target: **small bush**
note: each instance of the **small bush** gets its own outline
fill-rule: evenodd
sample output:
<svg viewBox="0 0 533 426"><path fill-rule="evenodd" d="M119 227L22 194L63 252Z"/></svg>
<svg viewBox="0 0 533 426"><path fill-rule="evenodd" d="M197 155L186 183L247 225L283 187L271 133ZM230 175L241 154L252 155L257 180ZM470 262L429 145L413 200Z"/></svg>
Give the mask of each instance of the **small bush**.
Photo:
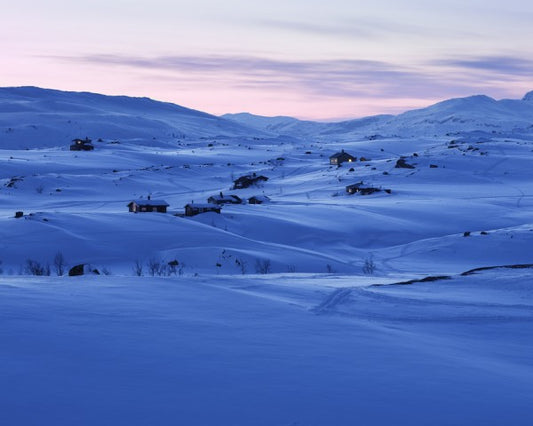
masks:
<svg viewBox="0 0 533 426"><path fill-rule="evenodd" d="M376 266L372 255L369 256L369 257L364 260L364 264L363 265L362 270L364 274L370 275L374 274L375 270L376 270Z"/></svg>
<svg viewBox="0 0 533 426"><path fill-rule="evenodd" d="M64 275L65 271L65 260L63 255L61 252L57 252L54 258L53 263L55 271L58 276L60 276Z"/></svg>
<svg viewBox="0 0 533 426"><path fill-rule="evenodd" d="M141 260L137 259L134 262L133 267L133 271L136 276L143 276L143 263Z"/></svg>
<svg viewBox="0 0 533 426"><path fill-rule="evenodd" d="M48 264L44 265L37 261L32 259L27 259L26 262L25 269L26 273L30 275L41 276L47 275L48 277L50 274L50 267Z"/></svg>
<svg viewBox="0 0 533 426"><path fill-rule="evenodd" d="M271 272L271 262L269 259L265 259L261 260L262 259L257 259L255 263L255 269L256 273L265 274L267 274Z"/></svg>

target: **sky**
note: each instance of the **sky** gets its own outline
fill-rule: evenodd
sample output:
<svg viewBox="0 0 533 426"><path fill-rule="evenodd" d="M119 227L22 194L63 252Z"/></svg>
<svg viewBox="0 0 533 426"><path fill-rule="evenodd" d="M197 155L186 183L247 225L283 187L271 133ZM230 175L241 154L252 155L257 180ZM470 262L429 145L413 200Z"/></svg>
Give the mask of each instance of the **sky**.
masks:
<svg viewBox="0 0 533 426"><path fill-rule="evenodd" d="M522 0L375 0L371 2L356 0L225 0L75 0L0 0L0 51L3 57L0 73L0 86L36 86L63 90L88 91L113 95L145 96L216 114L244 112L270 116L285 115L304 119L332 121L385 113L395 114L450 98L482 94L497 98L520 98L533 88L533 3Z"/></svg>

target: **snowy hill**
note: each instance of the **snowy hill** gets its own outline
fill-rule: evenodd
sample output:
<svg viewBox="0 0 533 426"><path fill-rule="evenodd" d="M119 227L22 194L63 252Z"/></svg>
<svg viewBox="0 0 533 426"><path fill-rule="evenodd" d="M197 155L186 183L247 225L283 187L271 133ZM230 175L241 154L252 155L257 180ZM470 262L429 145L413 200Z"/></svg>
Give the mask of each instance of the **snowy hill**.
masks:
<svg viewBox="0 0 533 426"><path fill-rule="evenodd" d="M10 425L131 425L162 424L260 426L282 425L321 426L381 425L532 424L533 368L533 271L533 105L531 93L522 100L497 101L483 96L452 100L393 117L381 116L338 123L303 122L285 117L270 118L239 115L224 119L153 100L26 88L0 89L0 375L7 385L0 388L2 419ZM185 204L201 205L222 195L242 198L243 204L222 204L221 211L184 216ZM128 211L132 200L168 203L167 213ZM69 151L72 137L92 137L94 151ZM330 164L330 156L343 150L356 158L339 166ZM85 276L67 276L68 269L79 265ZM253 182L247 187L234 186L239 176ZM248 203L253 196L265 203Z"/></svg>
<svg viewBox="0 0 533 426"><path fill-rule="evenodd" d="M484 96L452 100L390 118L383 116L359 121L329 124L308 123L309 127L324 126L321 135L331 132L331 141L316 142L291 136L272 138L257 137L257 133L274 131L268 120L241 116L247 126L262 127L258 130L185 108L145 99L62 92L31 88L1 89L4 100L0 121L11 130L1 135L0 194L4 269L15 272L23 269L27 258L51 263L50 250L71 254L68 262L96 264L129 274L136 259L180 259L191 273L252 273L266 260L272 272L359 272L367 259L372 257L383 273L457 272L479 266L528 262L530 207L533 203L530 130L519 131L518 123L527 124L530 101L496 101ZM178 217L187 202L205 203L209 197L221 193L234 193L244 200L255 195L268 196L272 201L263 205L225 205L221 214L209 213L191 218ZM94 142L94 152L72 152L55 137L63 132L74 134L74 126L67 125L74 115L81 134L103 135L115 128L125 139L108 139ZM126 203L150 195L170 203L170 215L128 214ZM493 129L514 129L514 133L458 131L449 136L433 136L434 126L450 131L457 122L449 117L471 116L464 124L470 131L493 114ZM417 137L359 137L343 143L345 132L378 125L383 134L395 134L402 125ZM236 177L251 173L267 176L268 181L249 188L231 191ZM342 148L365 160L340 167L330 166L328 157ZM359 182L382 191L368 196L346 194L345 186ZM277 123L284 128L301 125L294 119L278 117ZM186 129L189 135L179 139L167 133L178 128ZM463 238L465 232L490 231L490 236ZM411 169L394 167L401 156ZM141 230L145 240L141 246L135 243ZM13 218L16 210L25 212L22 220ZM221 138L204 136L224 132ZM53 238L56 247L46 250ZM28 120L40 123L28 128ZM149 134L161 135L155 141Z"/></svg>
<svg viewBox="0 0 533 426"><path fill-rule="evenodd" d="M283 135L314 137L322 139L329 139L345 140L356 137L374 137L378 135L408 137L430 135L442 136L451 133L479 131L491 133L533 132L533 92L529 92L522 100L502 100L498 101L486 96L476 96L447 100L425 108L406 112L396 116L384 115L334 123L321 123L301 121L284 117L260 117L247 114L228 114L223 117L249 126Z"/></svg>
<svg viewBox="0 0 533 426"><path fill-rule="evenodd" d="M108 96L91 93L66 92L32 87L16 87L14 88L0 88L0 148L21 149L67 145L73 138L89 136L106 140L136 139L147 145L166 144L189 137L222 137L261 134L243 126L208 114L168 103L160 102L145 98L134 98L122 96Z"/></svg>

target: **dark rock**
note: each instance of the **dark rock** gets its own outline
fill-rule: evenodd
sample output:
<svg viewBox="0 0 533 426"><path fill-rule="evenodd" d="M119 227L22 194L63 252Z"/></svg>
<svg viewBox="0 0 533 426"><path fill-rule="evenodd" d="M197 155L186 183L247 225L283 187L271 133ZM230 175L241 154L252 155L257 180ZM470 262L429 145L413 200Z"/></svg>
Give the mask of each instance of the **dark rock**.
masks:
<svg viewBox="0 0 533 426"><path fill-rule="evenodd" d="M405 160L405 158L401 157L403 158L398 159L396 163L395 168L402 168L409 169L413 169L416 167L412 165L407 163Z"/></svg>
<svg viewBox="0 0 533 426"><path fill-rule="evenodd" d="M69 276L77 276L84 275L84 268L85 264L80 264L72 267L69 271Z"/></svg>

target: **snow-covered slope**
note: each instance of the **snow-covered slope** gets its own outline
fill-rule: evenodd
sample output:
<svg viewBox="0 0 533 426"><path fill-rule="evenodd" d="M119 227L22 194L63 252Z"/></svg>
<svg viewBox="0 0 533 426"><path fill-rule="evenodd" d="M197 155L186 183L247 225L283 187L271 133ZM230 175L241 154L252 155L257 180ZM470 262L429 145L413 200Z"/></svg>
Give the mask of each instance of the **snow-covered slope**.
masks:
<svg viewBox="0 0 533 426"><path fill-rule="evenodd" d="M323 139L330 138L341 140L357 137L398 136L406 137L430 135L445 135L449 133L480 131L491 133L507 133L519 131L533 132L533 91L524 96L522 100L496 100L483 95L447 100L425 108L407 112L396 116L384 115L334 123L320 123L301 121L285 117L261 117L248 114L229 114L224 117L249 126L283 135L314 137Z"/></svg>
<svg viewBox="0 0 533 426"><path fill-rule="evenodd" d="M133 139L141 141L145 145L149 144L156 145L172 143L177 140L193 137L217 137L261 135L259 131L254 131L241 125L202 112L189 109L173 104L155 101L147 98L134 98L122 96L107 96L91 93L66 92L32 87L16 87L12 88L0 88L0 148L21 149L67 145L74 138L83 138L88 136L94 139L114 140Z"/></svg>
<svg viewBox="0 0 533 426"><path fill-rule="evenodd" d="M381 273L456 273L479 266L507 263L526 263L531 260L527 247L533 243L530 209L533 205L532 145L528 129L510 134L454 131L452 136L435 137L427 124L434 117L449 131L456 122L447 118L464 114L484 120L492 110L495 118L526 116L531 101L497 101L484 97L448 101L389 119L392 123L385 134L398 131L398 123L411 123L411 130L417 137L364 137L346 142L312 142L292 137L262 138L250 134L230 136L231 132L245 132L246 128L199 112L146 99L68 93L30 88L1 90L5 99L0 121L13 130L2 134L0 167L0 248L5 270L15 274L26 269L28 259L50 264L55 252L68 253L68 264L92 263L119 273L131 273L134 262L179 260L189 273L254 273L267 261L269 271L328 272L359 273L370 257ZM254 195L266 195L272 200L268 204L224 206L221 214L209 213L189 218L181 217L184 205L191 202L205 203L210 195L231 192L234 179L249 172L268 176L269 181L247 189L232 190L244 200ZM48 147L41 142L53 134L72 131L66 124L73 108L91 136L104 133L104 122L130 136L120 141L107 139L95 142L94 152L69 152L68 145ZM141 132L149 131L143 119L135 120L131 127L124 127L125 116L129 120L135 115L149 118L153 131L166 133L171 122L192 132L199 125L199 133L179 140L167 135L157 144ZM128 202L150 195L167 200L171 207L168 214L132 214L127 211ZM329 165L328 156L342 148L365 160L338 168ZM346 194L344 186L361 181L383 191L367 196ZM33 138L24 137L28 116L47 124L35 127ZM221 138L205 138L219 126L228 134ZM516 123L495 120L496 128L512 128ZM412 169L394 167L401 155ZM12 142L32 149L8 149ZM15 211L24 211L24 218L14 219ZM281 124L295 122L291 119L279 118ZM343 133L333 133L332 139L343 138ZM50 145L57 145L57 139L49 139Z"/></svg>
<svg viewBox="0 0 533 426"><path fill-rule="evenodd" d="M339 123L304 123L288 118L240 117L242 124L150 100L21 88L0 90L0 322L0 417L4 423L23 426L47 424L62 425L285 425L328 426L411 424L415 425L532 424L530 403L533 396L532 297L533 267L533 136L531 126L531 93L519 101L497 101L484 97L447 101L422 110ZM219 192L244 199L259 195L266 203L223 205L220 214L212 212L184 217L186 203L204 203ZM149 197L169 203L168 213L129 213L128 202ZM269 178L245 189L232 189L236 178L255 173ZM92 137L94 151L69 151L72 137ZM357 160L337 167L329 164L329 156L344 149ZM65 276L64 272L81 263L86 274L97 269L101 275ZM360 183L371 194L348 194L345 186Z"/></svg>
<svg viewBox="0 0 533 426"><path fill-rule="evenodd" d="M533 314L531 269L493 270L440 281L397 286L371 286L372 281L346 276L331 277L286 275L161 278L141 277L38 277L32 280L10 276L0 281L0 375L3 379L0 391L3 423L20 426L51 424L58 426L125 425L258 426L287 425L324 426L449 425L527 426L532 423L531 398L533 391Z"/></svg>

